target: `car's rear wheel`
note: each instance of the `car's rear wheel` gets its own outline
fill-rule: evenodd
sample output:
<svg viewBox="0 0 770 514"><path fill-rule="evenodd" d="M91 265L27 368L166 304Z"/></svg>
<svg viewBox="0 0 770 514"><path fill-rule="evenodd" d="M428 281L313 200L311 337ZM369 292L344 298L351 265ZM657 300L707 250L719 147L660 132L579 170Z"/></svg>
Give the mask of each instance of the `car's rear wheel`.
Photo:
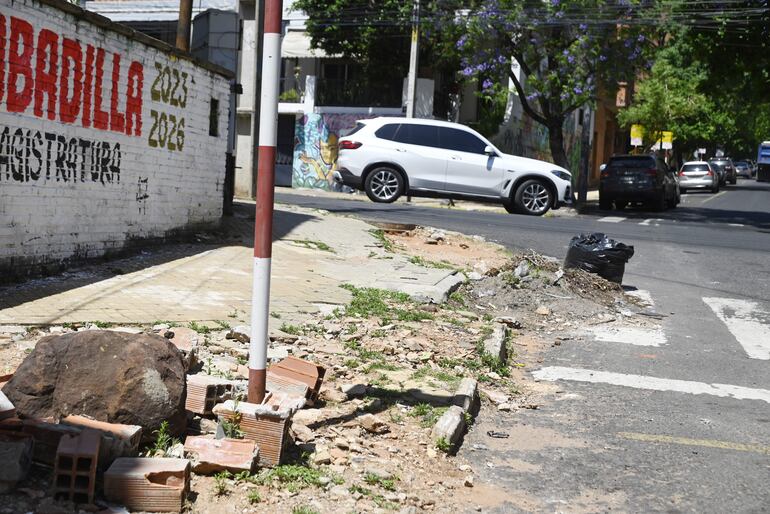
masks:
<svg viewBox="0 0 770 514"><path fill-rule="evenodd" d="M373 170L367 175L364 186L365 192L371 201L381 203L391 203L398 199L404 192L404 180L401 174L393 168L387 167L378 167Z"/></svg>
<svg viewBox="0 0 770 514"><path fill-rule="evenodd" d="M654 210L662 212L666 210L667 205L667 201L665 196L665 192L661 191L658 197L653 200L653 206Z"/></svg>
<svg viewBox="0 0 770 514"><path fill-rule="evenodd" d="M553 201L553 195L550 189L542 181L535 179L530 179L521 184L516 191L514 199L514 203L518 212L523 214L532 215L543 215L551 208Z"/></svg>
<svg viewBox="0 0 770 514"><path fill-rule="evenodd" d="M600 194L599 199L599 206L601 210L610 210L612 207L612 203L613 203L612 199L607 197Z"/></svg>
<svg viewBox="0 0 770 514"><path fill-rule="evenodd" d="M719 192L719 186L718 184L714 186L710 189L710 192L713 194L715 194Z"/></svg>
<svg viewBox="0 0 770 514"><path fill-rule="evenodd" d="M625 201L620 201L616 200L615 202L615 206L617 210L624 210L627 205L627 202Z"/></svg>

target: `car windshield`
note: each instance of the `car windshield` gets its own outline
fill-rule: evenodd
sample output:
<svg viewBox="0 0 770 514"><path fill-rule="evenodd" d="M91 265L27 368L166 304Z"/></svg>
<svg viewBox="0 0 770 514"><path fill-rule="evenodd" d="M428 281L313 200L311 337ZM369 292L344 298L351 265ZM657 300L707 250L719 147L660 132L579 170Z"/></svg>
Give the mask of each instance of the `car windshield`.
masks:
<svg viewBox="0 0 770 514"><path fill-rule="evenodd" d="M608 167L616 169L637 168L643 169L655 167L654 161L648 157L624 157L620 158L612 158L609 163Z"/></svg>
<svg viewBox="0 0 770 514"><path fill-rule="evenodd" d="M724 168L727 164L727 162L725 161L713 161L709 163L711 164L711 166L716 168L720 170Z"/></svg>
<svg viewBox="0 0 770 514"><path fill-rule="evenodd" d="M687 172L705 171L709 171L708 165L704 164L685 164L682 169L682 171Z"/></svg>

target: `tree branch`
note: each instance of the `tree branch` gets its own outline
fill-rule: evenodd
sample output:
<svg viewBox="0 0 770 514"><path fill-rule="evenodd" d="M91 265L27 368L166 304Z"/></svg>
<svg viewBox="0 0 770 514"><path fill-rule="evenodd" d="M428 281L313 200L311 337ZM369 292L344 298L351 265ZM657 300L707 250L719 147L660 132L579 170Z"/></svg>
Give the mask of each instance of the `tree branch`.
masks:
<svg viewBox="0 0 770 514"><path fill-rule="evenodd" d="M509 71L508 73L517 91L522 107L526 114L539 123L546 125L547 121L545 117L533 109L526 97L522 86L518 79L512 71Z"/></svg>

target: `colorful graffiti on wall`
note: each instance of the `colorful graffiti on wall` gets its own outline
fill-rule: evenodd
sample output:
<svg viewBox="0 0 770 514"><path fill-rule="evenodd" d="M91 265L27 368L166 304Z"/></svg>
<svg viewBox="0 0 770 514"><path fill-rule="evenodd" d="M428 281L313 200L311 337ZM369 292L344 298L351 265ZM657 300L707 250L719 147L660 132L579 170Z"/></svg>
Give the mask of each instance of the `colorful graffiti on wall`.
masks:
<svg viewBox="0 0 770 514"><path fill-rule="evenodd" d="M313 113L298 117L295 132L295 141L292 180L292 187L313 188L335 191L340 190L340 186L333 181L332 173L336 170L338 150L337 144L340 137L356 126L356 120L372 116L357 114L320 114Z"/></svg>

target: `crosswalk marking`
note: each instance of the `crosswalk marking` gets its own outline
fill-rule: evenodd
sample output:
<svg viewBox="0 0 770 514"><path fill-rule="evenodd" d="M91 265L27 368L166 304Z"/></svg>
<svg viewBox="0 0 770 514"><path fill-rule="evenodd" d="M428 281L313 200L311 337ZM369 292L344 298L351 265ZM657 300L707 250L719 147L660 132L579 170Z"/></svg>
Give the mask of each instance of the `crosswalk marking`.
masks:
<svg viewBox="0 0 770 514"><path fill-rule="evenodd" d="M627 219L628 218L622 217L606 216L608 217L604 217L597 220L598 222L617 223L621 222Z"/></svg>
<svg viewBox="0 0 770 514"><path fill-rule="evenodd" d="M629 432L619 432L617 435L622 438L626 439L646 442L665 443L721 449L751 452L770 455L770 446L754 444L739 443L709 439L695 439L691 438Z"/></svg>
<svg viewBox="0 0 770 514"><path fill-rule="evenodd" d="M759 319L761 313L770 318L768 314L763 312L758 303L746 300L727 298L715 298L703 298L703 300L726 326L735 338L742 346L749 357L755 359L770 360L770 327Z"/></svg>
<svg viewBox="0 0 770 514"><path fill-rule="evenodd" d="M642 346L659 346L667 344L667 339L662 329L658 328L651 329L633 326L611 326L601 325L590 329L597 340L605 342L612 342Z"/></svg>
<svg viewBox="0 0 770 514"><path fill-rule="evenodd" d="M577 368L555 367L546 367L533 372L533 376L538 380L553 381L563 380L592 383L601 383L639 389L677 392L697 395L701 394L745 400L759 400L770 404L770 390L756 389L726 384L709 384L700 382L670 379L643 376Z"/></svg>

